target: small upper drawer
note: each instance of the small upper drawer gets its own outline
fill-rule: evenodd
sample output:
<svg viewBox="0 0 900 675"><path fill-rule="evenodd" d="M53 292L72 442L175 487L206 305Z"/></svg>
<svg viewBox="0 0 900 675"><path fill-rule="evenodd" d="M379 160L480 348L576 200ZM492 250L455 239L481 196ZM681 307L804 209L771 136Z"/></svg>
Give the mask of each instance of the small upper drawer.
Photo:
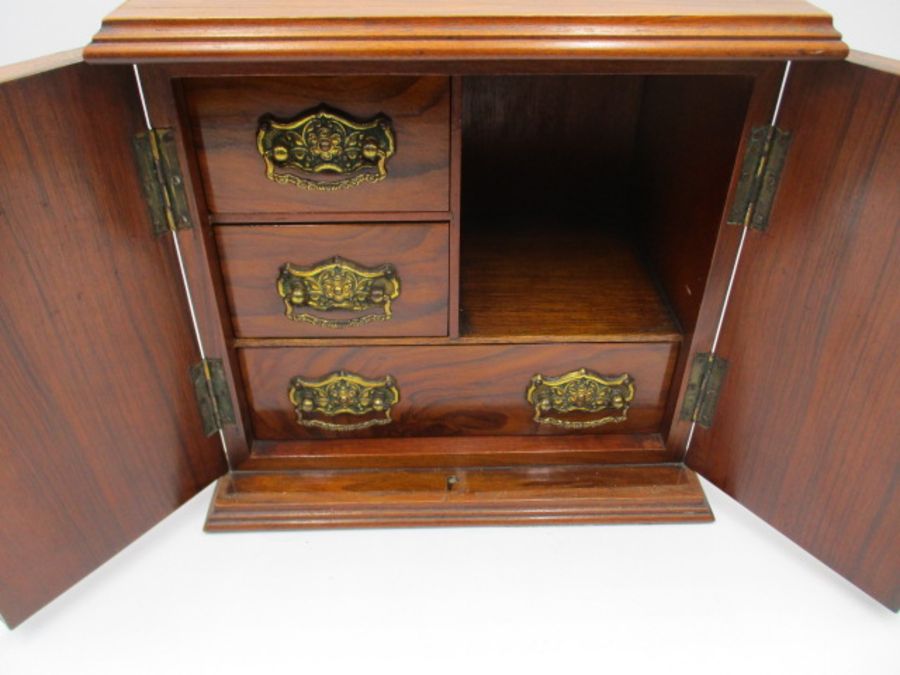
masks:
<svg viewBox="0 0 900 675"><path fill-rule="evenodd" d="M209 210L223 218L258 215L272 216L310 213L447 212L449 208L450 89L447 77L356 76L348 77L253 77L185 79L185 95Z"/></svg>
<svg viewBox="0 0 900 675"><path fill-rule="evenodd" d="M215 229L235 333L239 337L447 336L448 330L449 265L449 226L445 223L399 223L391 224L244 226L222 226Z"/></svg>

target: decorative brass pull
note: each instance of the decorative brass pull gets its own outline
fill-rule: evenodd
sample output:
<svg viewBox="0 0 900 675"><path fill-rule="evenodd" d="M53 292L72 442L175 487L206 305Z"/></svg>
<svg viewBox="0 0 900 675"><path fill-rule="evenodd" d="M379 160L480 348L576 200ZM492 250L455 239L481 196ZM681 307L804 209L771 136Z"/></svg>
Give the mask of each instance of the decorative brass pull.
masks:
<svg viewBox="0 0 900 675"><path fill-rule="evenodd" d="M378 115L365 122L354 121L348 116L323 105L318 108L305 112L290 120L279 120L268 114L261 118L257 136L257 147L265 162L267 178L278 183L295 185L310 190L330 191L348 188L367 182L379 182L387 176L386 162L395 153L395 138L390 119L384 115Z"/></svg>
<svg viewBox="0 0 900 675"><path fill-rule="evenodd" d="M309 267L303 267L285 263L280 269L276 284L277 291L284 303L286 316L291 319L329 328L341 328L366 324L373 321L390 320L392 316L391 303L400 295L400 280L393 265L388 263L372 268L368 268L336 256ZM381 311L344 319L328 319L309 314L304 308L325 312L340 310L359 312L381 307Z"/></svg>
<svg viewBox="0 0 900 675"><path fill-rule="evenodd" d="M533 377L526 392L526 399L534 408L534 422L572 429L577 429L597 427L606 424L626 421L629 404L633 401L635 390L633 378L627 373L616 377L606 378L583 368L557 377L548 377L538 374ZM562 414L576 412L595 413L606 412L611 413L595 419L587 420L568 420L545 415L554 411Z"/></svg>
<svg viewBox="0 0 900 675"><path fill-rule="evenodd" d="M298 376L292 379L289 391L289 398L295 409L298 423L303 426L320 428L333 431L353 431L391 423L391 409L401 398L394 378L389 375L380 380L368 380L359 375L341 370L330 374L319 380L308 380ZM340 423L308 417L313 413L331 417L344 414L360 416L374 413L384 413L384 417L375 417L358 423Z"/></svg>

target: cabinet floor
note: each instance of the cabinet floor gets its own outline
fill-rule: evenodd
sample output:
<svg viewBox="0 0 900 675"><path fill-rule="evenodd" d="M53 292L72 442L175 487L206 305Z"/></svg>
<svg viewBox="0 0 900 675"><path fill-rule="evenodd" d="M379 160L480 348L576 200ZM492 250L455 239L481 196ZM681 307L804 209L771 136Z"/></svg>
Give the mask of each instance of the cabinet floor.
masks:
<svg viewBox="0 0 900 675"><path fill-rule="evenodd" d="M718 521L710 524L363 530L204 534L201 529L212 490L204 491L144 537L12 632L0 631L0 670L6 675L61 673L117 674L290 672L329 673L597 673L599 665L607 673L847 673L888 674L900 670L900 620L707 483L703 484Z"/></svg>

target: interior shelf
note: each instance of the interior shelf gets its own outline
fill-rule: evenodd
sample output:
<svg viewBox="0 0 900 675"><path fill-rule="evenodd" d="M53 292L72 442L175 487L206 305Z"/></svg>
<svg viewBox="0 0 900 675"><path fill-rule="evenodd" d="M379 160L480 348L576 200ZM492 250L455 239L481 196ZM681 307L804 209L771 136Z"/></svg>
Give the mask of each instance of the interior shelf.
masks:
<svg viewBox="0 0 900 675"><path fill-rule="evenodd" d="M628 237L611 227L591 224L598 216L501 216L476 215L464 218L461 260L461 332L463 337L474 338L511 337L533 339L612 341L680 341L680 333L672 314Z"/></svg>

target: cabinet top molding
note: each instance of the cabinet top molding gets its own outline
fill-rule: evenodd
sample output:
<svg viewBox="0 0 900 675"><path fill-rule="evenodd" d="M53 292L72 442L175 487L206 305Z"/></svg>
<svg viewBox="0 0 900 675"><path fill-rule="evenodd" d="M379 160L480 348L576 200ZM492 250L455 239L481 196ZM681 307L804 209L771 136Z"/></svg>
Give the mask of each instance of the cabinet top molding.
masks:
<svg viewBox="0 0 900 675"><path fill-rule="evenodd" d="M129 0L105 18L102 27L84 53L87 61L112 63L151 62L355 61L452 61L570 59L764 59L844 58L847 50L827 13L801 0L556 0L353 0Z"/></svg>

